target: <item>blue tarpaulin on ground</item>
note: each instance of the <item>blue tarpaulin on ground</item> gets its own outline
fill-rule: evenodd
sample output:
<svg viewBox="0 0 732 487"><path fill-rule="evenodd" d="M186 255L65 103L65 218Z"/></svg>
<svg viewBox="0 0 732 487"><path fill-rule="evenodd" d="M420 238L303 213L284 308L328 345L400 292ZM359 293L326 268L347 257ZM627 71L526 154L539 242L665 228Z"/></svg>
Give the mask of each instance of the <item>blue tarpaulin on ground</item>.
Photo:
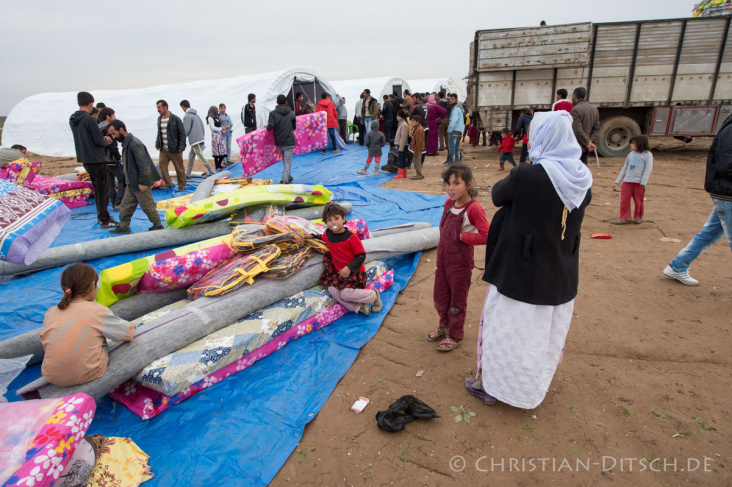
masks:
<svg viewBox="0 0 732 487"><path fill-rule="evenodd" d="M100 400L89 434L130 437L149 455L154 478L145 485L179 485L184 478L187 485L268 485L299 442L305 425L314 418L355 359L360 348L375 335L387 313L415 270L419 254L388 260L395 271L395 285L382 295L385 310L366 318L361 315L348 314L327 327L292 342L280 350L149 420L143 421L124 407L108 398ZM423 221L438 224L445 197L377 188L392 175L362 176L355 172L363 166L366 156L365 148L352 145L339 155L309 154L293 158L294 183L324 184L340 199L354 204L353 218L365 218L371 229L412 221ZM39 271L28 275L0 278L0 340L41 327L46 310L61 299L59 279L62 268ZM98 228L93 206L76 209L54 245L63 245L107 237L107 232ZM147 251L114 256L89 262L97 271L151 254ZM17 388L40 376L40 365L25 370L11 385L7 397L13 402ZM133 232L146 231L150 224L139 208L131 226ZM266 169L255 177L281 180L282 163ZM172 190L153 192L157 200L173 197ZM237 164L232 171L232 178L242 175L241 166Z"/></svg>

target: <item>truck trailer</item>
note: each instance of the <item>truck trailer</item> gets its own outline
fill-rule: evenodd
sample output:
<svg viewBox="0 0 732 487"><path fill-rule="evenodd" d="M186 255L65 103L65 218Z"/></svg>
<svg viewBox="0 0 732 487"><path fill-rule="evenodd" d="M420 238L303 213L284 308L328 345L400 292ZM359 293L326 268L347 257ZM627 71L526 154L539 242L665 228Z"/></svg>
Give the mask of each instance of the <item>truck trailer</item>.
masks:
<svg viewBox="0 0 732 487"><path fill-rule="evenodd" d="M470 66L468 82L468 106L478 115L480 127L490 132L514 128L521 109L526 107L537 111L551 110L558 89L565 88L571 94L575 87L586 87L588 101L599 109L601 123L597 147L602 156L624 156L630 151L629 138L642 133L650 136L672 136L688 141L697 136L714 136L732 111L732 53L730 32L732 16L604 23L580 23L550 26L483 30L477 31L470 47Z"/></svg>

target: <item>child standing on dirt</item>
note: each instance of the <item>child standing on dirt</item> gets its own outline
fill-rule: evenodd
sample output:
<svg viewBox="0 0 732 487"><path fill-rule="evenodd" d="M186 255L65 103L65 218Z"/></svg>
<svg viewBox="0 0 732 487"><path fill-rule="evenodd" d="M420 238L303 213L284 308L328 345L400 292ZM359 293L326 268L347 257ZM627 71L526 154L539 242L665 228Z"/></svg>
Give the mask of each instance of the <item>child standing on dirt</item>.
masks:
<svg viewBox="0 0 732 487"><path fill-rule="evenodd" d="M501 133L502 133L502 139L501 144L496 152L502 152L499 161L500 166L498 170L503 172L505 160L511 163L514 168L517 165L513 158L516 139L512 136L507 128L504 128Z"/></svg>
<svg viewBox="0 0 732 487"><path fill-rule="evenodd" d="M434 291L434 304L439 316L439 327L427 333L427 340L432 341L442 340L436 349L441 352L448 352L457 348L464 335L463 329L466 313L467 302L474 264L474 245L486 245L489 226L484 210L475 197L478 193L473 187L473 178L471 168L459 162L449 166L443 173L443 179L448 196L440 223L440 239L438 244Z"/></svg>
<svg viewBox="0 0 732 487"><path fill-rule="evenodd" d="M620 218L619 223L624 224L632 223L641 224L644 214L644 205L645 187L653 167L653 157L649 149L648 137L644 135L638 135L631 138L630 145L631 151L628 155L615 184L621 184ZM635 203L634 216L631 221L631 197Z"/></svg>
<svg viewBox="0 0 732 487"><path fill-rule="evenodd" d="M342 206L330 202L325 205L322 215L322 219L328 227L321 237L328 247L330 253L325 255L323 260L324 270L318 282L327 288L332 297L350 311L368 316L372 311L381 312L382 304L379 291L364 289L366 285L366 274L363 265L366 256L364 248L359 238L345 227L347 211Z"/></svg>
<svg viewBox="0 0 732 487"><path fill-rule="evenodd" d="M103 376L107 368L108 359L107 339L119 341L132 341L135 331L135 325L120 318L107 308L94 302L97 294L98 275L92 267L86 264L80 263L66 268L61 275L61 285L63 292L63 297L59 304L49 309L44 318L41 340L44 351L44 357L42 365L42 375L50 383L64 387L83 384Z"/></svg>
<svg viewBox="0 0 732 487"><path fill-rule="evenodd" d="M382 148L386 143L386 139L384 133L379 131L378 128L379 122L375 120L371 124L371 131L366 135L364 144L368 147L368 154L366 164L362 170L358 171L358 174L366 175L368 173L368 169L373 159L375 159L375 165L374 176L378 175L379 168L382 152Z"/></svg>

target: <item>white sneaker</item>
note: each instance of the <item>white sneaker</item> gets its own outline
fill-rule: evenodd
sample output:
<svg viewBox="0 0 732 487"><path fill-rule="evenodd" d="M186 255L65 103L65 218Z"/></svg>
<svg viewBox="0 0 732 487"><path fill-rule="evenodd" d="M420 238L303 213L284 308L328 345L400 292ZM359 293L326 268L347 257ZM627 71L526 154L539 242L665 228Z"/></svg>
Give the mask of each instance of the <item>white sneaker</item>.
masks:
<svg viewBox="0 0 732 487"><path fill-rule="evenodd" d="M700 283L698 280L691 278L687 271L679 272L674 270L670 265L667 265L665 269L663 270L663 274L670 278L675 279L680 282L686 285L691 286L696 286Z"/></svg>

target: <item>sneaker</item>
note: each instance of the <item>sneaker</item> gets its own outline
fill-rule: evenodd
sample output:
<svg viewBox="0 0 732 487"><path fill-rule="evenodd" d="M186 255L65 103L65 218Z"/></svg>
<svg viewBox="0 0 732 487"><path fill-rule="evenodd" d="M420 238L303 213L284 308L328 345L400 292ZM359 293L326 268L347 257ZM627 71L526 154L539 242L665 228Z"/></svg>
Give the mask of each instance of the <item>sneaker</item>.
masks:
<svg viewBox="0 0 732 487"><path fill-rule="evenodd" d="M497 171L503 171L506 169L502 166L498 168Z"/></svg>
<svg viewBox="0 0 732 487"><path fill-rule="evenodd" d="M633 222L635 224L640 224L644 221L641 219L634 219Z"/></svg>
<svg viewBox="0 0 732 487"><path fill-rule="evenodd" d="M632 223L632 220L619 220L617 223L617 224L622 225L624 225Z"/></svg>
<svg viewBox="0 0 732 487"><path fill-rule="evenodd" d="M380 292L376 289L374 289L375 295L376 295L375 300L372 304L371 307L371 311L378 313L382 310L383 304L380 297Z"/></svg>
<svg viewBox="0 0 732 487"><path fill-rule="evenodd" d="M698 280L691 278L687 271L680 272L676 271L668 264L664 270L663 269L663 274L670 278L675 279L680 282L686 285L691 286L696 286L700 283Z"/></svg>
<svg viewBox="0 0 732 487"><path fill-rule="evenodd" d="M111 220L105 223L100 223L100 228L105 229L111 228L115 228L118 226L118 222L117 222L112 219L109 219Z"/></svg>
<svg viewBox="0 0 732 487"><path fill-rule="evenodd" d="M131 230L127 227L118 227L120 226L108 231L108 233L112 234L125 235L131 234Z"/></svg>
<svg viewBox="0 0 732 487"><path fill-rule="evenodd" d="M362 304L359 310L364 316L369 316L371 313L371 309L368 304Z"/></svg>
<svg viewBox="0 0 732 487"><path fill-rule="evenodd" d="M158 224L160 225L155 225L149 228L148 231L154 231L166 229L165 228L162 224Z"/></svg>
<svg viewBox="0 0 732 487"><path fill-rule="evenodd" d="M169 185L165 185L164 184L163 189L173 189L174 187L175 186L171 184Z"/></svg>
<svg viewBox="0 0 732 487"><path fill-rule="evenodd" d="M411 177L412 180L420 180L424 179L424 176L418 176L416 175Z"/></svg>

